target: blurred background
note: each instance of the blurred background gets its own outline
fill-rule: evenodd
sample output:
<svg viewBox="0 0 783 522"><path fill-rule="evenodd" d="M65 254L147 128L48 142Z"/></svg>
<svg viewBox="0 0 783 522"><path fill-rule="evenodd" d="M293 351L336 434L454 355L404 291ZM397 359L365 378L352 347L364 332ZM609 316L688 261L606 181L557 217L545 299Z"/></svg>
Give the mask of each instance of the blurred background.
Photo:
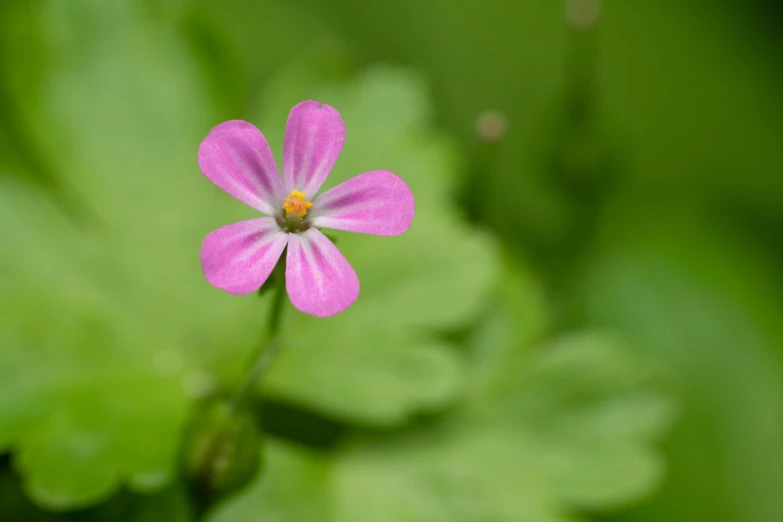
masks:
<svg viewBox="0 0 783 522"><path fill-rule="evenodd" d="M551 522L770 522L783 520L783 55L783 7L775 0L549 0L125 0L3 0L0 14L0 521ZM338 245L359 274L363 292L351 310L323 321L286 309L282 353L242 417L232 419L220 455L202 455L196 443L221 421L213 401L237 386L254 348L263 337L269 296L230 296L207 285L199 265L199 244L211 230L254 214L207 181L195 161L199 144L213 126L228 119L248 119L265 133L279 162L289 108L307 98L335 106L345 118L348 140L326 188L367 170L390 169L410 183L418 208L411 231L395 239L336 233Z"/></svg>

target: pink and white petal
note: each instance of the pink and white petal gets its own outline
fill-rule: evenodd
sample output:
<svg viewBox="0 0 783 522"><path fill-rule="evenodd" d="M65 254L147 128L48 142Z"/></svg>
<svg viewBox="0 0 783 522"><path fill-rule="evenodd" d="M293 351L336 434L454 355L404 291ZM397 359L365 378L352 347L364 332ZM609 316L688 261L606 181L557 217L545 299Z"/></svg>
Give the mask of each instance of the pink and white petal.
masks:
<svg viewBox="0 0 783 522"><path fill-rule="evenodd" d="M291 110L287 123L284 144L283 175L286 192L296 189L301 191L311 198L315 195L324 182L338 158L344 143L346 131L344 123L338 111L330 106L313 101L305 101L297 105Z"/></svg>
<svg viewBox="0 0 783 522"><path fill-rule="evenodd" d="M305 313L320 317L327 317L338 313L348 308L357 299L359 292L359 280L354 270L338 249L325 235L315 228L311 228L301 234L290 234L287 257L286 274L286 286L291 300L295 307Z"/></svg>
<svg viewBox="0 0 783 522"><path fill-rule="evenodd" d="M284 199L283 186L278 168L266 139L258 129L250 123L238 119L222 123L213 128L201 144L198 153L198 162L203 174L219 187L240 201L268 215L273 215Z"/></svg>
<svg viewBox="0 0 783 522"><path fill-rule="evenodd" d="M289 234L282 231L273 218L263 217L228 225L211 232L204 240L201 250L201 263L206 279L214 286L233 294L247 294L258 290L273 270L287 243Z"/></svg>
<svg viewBox="0 0 783 522"><path fill-rule="evenodd" d="M314 226L385 236L399 235L410 227L415 211L414 197L409 187L401 178L389 171L378 170L361 174L342 183L318 196L310 212Z"/></svg>

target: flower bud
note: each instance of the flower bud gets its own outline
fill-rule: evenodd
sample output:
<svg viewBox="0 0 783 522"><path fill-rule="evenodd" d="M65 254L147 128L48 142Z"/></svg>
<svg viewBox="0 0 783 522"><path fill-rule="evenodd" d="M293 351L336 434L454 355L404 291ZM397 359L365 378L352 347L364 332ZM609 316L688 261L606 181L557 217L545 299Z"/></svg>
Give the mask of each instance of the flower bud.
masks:
<svg viewBox="0 0 783 522"><path fill-rule="evenodd" d="M204 510L221 498L237 491L246 485L254 478L260 467L260 457L263 440L255 419L250 411L234 409L226 400L210 402L195 416L186 432L183 446L182 463L187 484L196 504Z"/></svg>

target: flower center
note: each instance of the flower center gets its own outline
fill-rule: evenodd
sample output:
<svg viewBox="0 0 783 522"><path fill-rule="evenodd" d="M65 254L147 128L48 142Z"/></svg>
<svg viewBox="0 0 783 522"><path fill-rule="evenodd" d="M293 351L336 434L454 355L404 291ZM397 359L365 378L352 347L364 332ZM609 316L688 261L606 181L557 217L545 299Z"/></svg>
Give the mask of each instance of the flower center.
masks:
<svg viewBox="0 0 783 522"><path fill-rule="evenodd" d="M294 188L286 198L282 207L287 216L295 215L303 219L307 214L308 209L312 207L313 203L306 200L306 194L295 189Z"/></svg>

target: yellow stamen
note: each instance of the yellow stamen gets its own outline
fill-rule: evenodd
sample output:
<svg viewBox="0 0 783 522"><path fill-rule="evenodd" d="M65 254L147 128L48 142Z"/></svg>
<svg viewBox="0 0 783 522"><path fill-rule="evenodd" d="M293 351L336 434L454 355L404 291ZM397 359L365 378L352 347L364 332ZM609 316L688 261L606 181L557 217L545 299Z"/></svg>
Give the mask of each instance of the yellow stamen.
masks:
<svg viewBox="0 0 783 522"><path fill-rule="evenodd" d="M301 218L305 217L309 208L313 207L313 203L305 200L306 194L295 189L294 188L286 198L282 208L284 209L288 216L295 214Z"/></svg>

